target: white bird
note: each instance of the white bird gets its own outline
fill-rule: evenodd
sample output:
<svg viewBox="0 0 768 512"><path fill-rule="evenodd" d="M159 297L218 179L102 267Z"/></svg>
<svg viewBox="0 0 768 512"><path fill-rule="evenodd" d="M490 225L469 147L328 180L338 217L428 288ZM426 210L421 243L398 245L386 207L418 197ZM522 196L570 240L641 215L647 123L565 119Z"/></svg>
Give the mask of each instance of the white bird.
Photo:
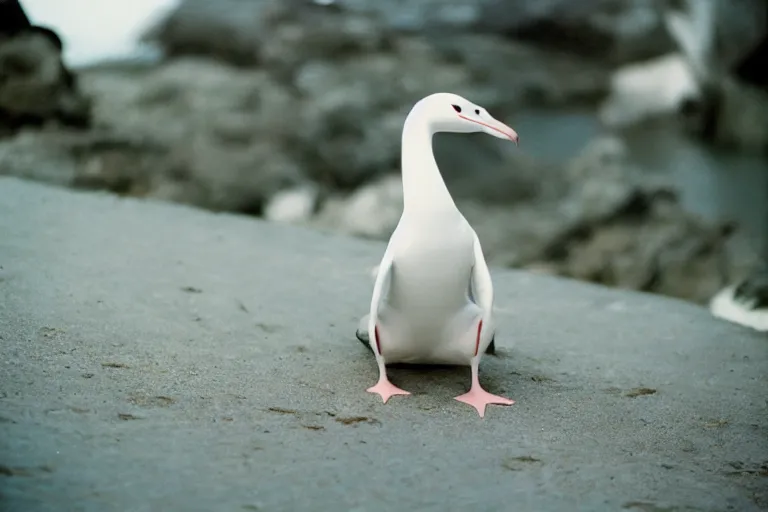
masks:
<svg viewBox="0 0 768 512"><path fill-rule="evenodd" d="M391 396L411 394L390 383L385 365L395 363L464 365L471 366L471 390L455 399L475 407L482 418L487 404L512 405L514 401L488 392L481 387L478 375L479 361L494 340L495 328L492 313L494 297L492 281L477 234L456 206L443 180L432 151L432 137L437 132L473 133L482 132L518 143L518 135L514 130L493 118L485 109L455 94L437 92L417 102L406 118L402 135L402 172L404 207L400 220L392 235L376 273L369 313L362 320L356 336L363 341L367 341L375 355L379 371L378 383L366 391L379 394L385 404Z"/></svg>

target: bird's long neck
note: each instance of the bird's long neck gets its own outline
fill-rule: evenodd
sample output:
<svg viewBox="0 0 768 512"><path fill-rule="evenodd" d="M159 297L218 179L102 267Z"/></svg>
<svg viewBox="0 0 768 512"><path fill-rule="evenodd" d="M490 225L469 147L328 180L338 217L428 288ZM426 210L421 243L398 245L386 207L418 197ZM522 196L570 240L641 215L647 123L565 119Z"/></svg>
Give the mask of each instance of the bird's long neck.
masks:
<svg viewBox="0 0 768 512"><path fill-rule="evenodd" d="M435 131L417 103L406 119L402 136L402 150L401 159L404 202L404 212L423 212L456 209L455 204L445 184L433 154L432 141Z"/></svg>

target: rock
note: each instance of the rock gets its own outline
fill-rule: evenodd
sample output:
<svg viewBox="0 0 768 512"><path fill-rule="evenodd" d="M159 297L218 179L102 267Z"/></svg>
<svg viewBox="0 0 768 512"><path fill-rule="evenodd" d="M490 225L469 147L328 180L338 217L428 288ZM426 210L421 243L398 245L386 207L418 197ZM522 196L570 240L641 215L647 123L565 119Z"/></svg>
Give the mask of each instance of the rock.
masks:
<svg viewBox="0 0 768 512"><path fill-rule="evenodd" d="M0 5L0 33L4 39L6 37L11 37L29 29L32 26L27 15L18 0L4 0Z"/></svg>
<svg viewBox="0 0 768 512"><path fill-rule="evenodd" d="M599 116L602 123L610 128L621 128L659 117L676 117L686 103L699 100L702 92L687 61L681 54L673 53L647 61L627 65L615 71L611 81L611 93L600 107Z"/></svg>
<svg viewBox="0 0 768 512"><path fill-rule="evenodd" d="M455 200L476 200L484 203L511 207L521 202L544 198L559 197L566 186L560 166L541 162L521 151L513 144L479 134L470 135L445 133L436 135L433 142L433 151L442 176Z"/></svg>
<svg viewBox="0 0 768 512"><path fill-rule="evenodd" d="M511 208L498 205L489 205L470 200L458 202L459 208L476 231L482 242L487 261L493 265L515 268L540 267L548 244L568 229L570 219L556 208L557 203L533 201Z"/></svg>
<svg viewBox="0 0 768 512"><path fill-rule="evenodd" d="M605 136L592 141L566 167L564 174L570 185L569 198L562 207L566 210L570 210L569 215L585 222L598 222L623 208L632 201L635 190L639 185L637 175L633 173L627 158L626 146L620 138L612 136Z"/></svg>
<svg viewBox="0 0 768 512"><path fill-rule="evenodd" d="M548 46L560 48L569 52L600 58L614 65L647 59L670 51L673 47L671 39L665 32L661 18L655 7L654 0L594 0L578 3L562 0L544 3L533 0L527 0L526 4L539 12L527 23L508 29L504 33L526 40L541 42ZM501 1L496 0L497 9L491 11L491 15L500 14L502 10L513 11Z"/></svg>
<svg viewBox="0 0 768 512"><path fill-rule="evenodd" d="M450 33L445 35L431 35L429 41L442 57L451 62L459 63L469 70L473 78L486 88L486 95L498 95L502 90L505 97L502 104L505 109L541 106L553 107L578 104L593 105L607 94L610 74L609 68L593 59L510 40L499 36L483 34L458 34ZM481 95L477 101L482 103L488 101ZM497 104L499 99L492 97Z"/></svg>
<svg viewBox="0 0 768 512"><path fill-rule="evenodd" d="M249 144L247 148L236 152L213 142L203 135L193 140L186 147L182 145L174 148L173 160L176 171L172 176L183 182L187 182L196 187L202 187L206 192L203 199L196 202L199 206L215 210L243 212L260 215L267 202L280 192L306 182L302 168L289 156L289 152L281 149L270 141L260 141ZM188 193L184 192L178 197L171 200L184 202Z"/></svg>
<svg viewBox="0 0 768 512"><path fill-rule="evenodd" d="M459 65L439 64L436 72L416 80L402 80L398 86L381 87L399 72L396 58L385 53L333 63L315 61L302 67L297 79L298 92L282 87L274 76L263 70L240 69L204 59L179 59L156 68L101 67L82 72L82 85L94 102L95 132L83 135L82 142L86 147L92 139L124 140L132 155L124 165L110 164L111 174L125 172L120 186L115 185L116 175L108 179L92 165L86 172L89 186L195 204L211 209L259 213L276 193L311 181L317 185L344 193L399 167L402 124L413 102L441 84L472 97L468 74ZM539 194L545 168L506 151L502 144L481 139L449 136L436 138L435 149L449 183L459 197L477 197L488 201L512 203ZM440 60L430 48L415 42L400 41L411 60L405 67L416 77ZM131 170L128 161L139 158L133 141L152 141L149 159L158 167L153 173ZM6 174L29 175L30 171L7 160L18 158L18 149L31 146L9 142L6 146ZM56 134L49 133L36 138L40 144L56 146L56 155L76 136L69 134L56 141ZM78 163L62 163L59 171L66 174ZM476 169L468 180L467 167ZM72 183L72 175L58 181ZM492 100L488 108L496 114Z"/></svg>
<svg viewBox="0 0 768 512"><path fill-rule="evenodd" d="M298 224L309 220L317 207L319 191L315 186L309 184L307 185L299 186L289 189L282 190L273 195L268 201L263 211L263 217L267 220L275 222Z"/></svg>
<svg viewBox="0 0 768 512"><path fill-rule="evenodd" d="M329 185L348 190L360 185L399 164L402 127L408 111L419 98L443 88L472 96L471 78L461 66L440 64L439 59L427 46L412 44L407 58L399 59L397 54L372 54L334 62L318 61L306 64L298 71L296 84L303 98L303 121L299 128L299 135L312 153L315 164L312 177ZM397 76L408 77L397 80Z"/></svg>
<svg viewBox="0 0 768 512"><path fill-rule="evenodd" d="M47 158L52 154L61 159L58 170L51 162L44 172L48 180L57 172L62 173L59 182L198 205L209 209L244 212L259 214L275 193L307 182L301 162L287 148L297 121L291 115L291 99L262 72L235 69L211 62L181 60L172 65L156 69L115 72L94 70L83 74L83 86L96 101L94 115L98 127L89 133L30 133L18 140L8 140L0 149L5 174L30 176L44 171L28 169L24 158ZM19 149L28 148L30 139L35 139L37 156L24 156Z"/></svg>
<svg viewBox="0 0 768 512"><path fill-rule="evenodd" d="M196 59L181 59L162 67L137 71L93 70L84 75L84 84L98 101L95 115L101 125L114 132L152 140L164 147L166 162L156 174L149 195L219 210L259 213L275 193L307 182L301 159L301 150L291 152L287 148L296 140L295 131L301 112L296 109L293 96L286 92L264 71L238 69L211 61Z"/></svg>
<svg viewBox="0 0 768 512"><path fill-rule="evenodd" d="M722 76L715 85L706 87L701 95L687 100L683 103L677 113L681 125L691 134L712 145L729 150L760 155L764 155L768 147L768 92L737 81L732 76Z"/></svg>
<svg viewBox="0 0 768 512"><path fill-rule="evenodd" d="M367 0L337 0L333 2L357 11L375 12L392 28L399 31L461 34L462 32L493 33L535 42L547 46L564 49L571 53L596 56L614 63L640 60L658 55L672 49L672 43L665 31L662 20L653 0L591 0L578 3L566 0L552 0L545 2L538 0L517 1L512 4L503 0L473 0L467 1L443 0L371 2Z"/></svg>
<svg viewBox="0 0 768 512"><path fill-rule="evenodd" d="M370 17L362 14L342 13L334 6L325 6L305 0L225 0L214 5L204 0L183 0L179 7L146 34L144 39L161 45L168 56L204 55L241 65L265 65L289 70L303 62L332 55L382 50L388 43L386 31Z"/></svg>
<svg viewBox="0 0 768 512"><path fill-rule="evenodd" d="M83 86L95 100L94 115L100 126L107 126L126 131L144 134L163 143L175 143L192 139L199 133L219 144L236 149L247 148L248 144L257 139L286 137L294 132L300 118L293 96L269 74L261 70L239 69L213 60L189 58L176 60L163 66L140 69L117 67L94 68L82 74Z"/></svg>
<svg viewBox="0 0 768 512"><path fill-rule="evenodd" d="M538 200L550 200L561 197L567 185L562 176L562 170L556 166L545 165L530 158L518 155L514 158L499 154L498 146L502 144L495 139L462 135L440 134L434 141L435 156L447 185L457 203L465 205L471 210L479 205L478 222L489 227L487 236L492 237L504 224L492 211L503 217L508 210L518 204ZM371 181L349 194L329 198L320 212L317 225L349 234L382 240L391 235L402 213L403 199L401 173L400 169Z"/></svg>
<svg viewBox="0 0 768 512"><path fill-rule="evenodd" d="M164 173L164 149L149 142L111 135L107 133L72 132L50 129L41 131L26 130L12 137L0 140L0 175L17 176L62 186L104 190L127 195L144 196L152 187L154 173Z"/></svg>
<svg viewBox="0 0 768 512"><path fill-rule="evenodd" d="M354 12L373 12L388 26L397 31L411 33L422 31L448 31L461 32L474 30L486 21L484 17L485 11L492 2L485 0L471 0L463 2L458 2L450 0L428 0L420 2L416 2L405 0L395 0L385 3L362 0L332 0L333 4L339 5Z"/></svg>
<svg viewBox="0 0 768 512"><path fill-rule="evenodd" d="M388 238L393 232L402 213L403 204L402 183L399 173L384 176L361 187L347 197L331 197L326 201L313 224L323 229L362 237L382 240Z"/></svg>
<svg viewBox="0 0 768 512"><path fill-rule="evenodd" d="M568 191L556 200L523 202L513 208L494 208L474 202L461 202L460 207L481 237L489 261L496 264L529 269L622 288L641 290L681 298L704 305L726 283L745 272L754 261L754 248L734 245L733 241L737 233L730 224L705 222L686 212L679 203L674 190L662 180L649 180L627 162L623 141L614 137L596 139L562 172L569 182Z"/></svg>
<svg viewBox="0 0 768 512"><path fill-rule="evenodd" d="M322 5L304 0L239 2L230 0L228 10L197 0L187 0L148 36L165 47L170 56L193 54L213 56L237 64L259 65L268 68L305 94L314 97L334 86L334 96L386 100L404 105L438 89L470 94L489 108L505 101L507 105L558 104L575 100L593 102L604 94L607 86L606 67L590 60L508 41L499 36L449 32L428 32L420 37L400 34L395 27L385 25L387 16L373 8L342 4ZM473 76L453 65L443 62L443 57L469 68ZM514 66L499 66L498 62L515 62ZM366 87L358 92L353 85Z"/></svg>
<svg viewBox="0 0 768 512"><path fill-rule="evenodd" d="M703 81L717 80L718 75L736 72L745 62L768 34L768 7L763 0L737 0L733 1L715 0L700 2L693 0L664 0L658 4L664 25L678 48L687 58L691 67L696 71L697 78ZM743 73L749 70L741 69Z"/></svg>
<svg viewBox="0 0 768 512"><path fill-rule="evenodd" d="M94 101L92 130L82 133L51 129L23 132L0 143L0 173L35 178L59 184L190 204L213 210L249 213L279 222L303 224L375 239L387 239L403 211L399 173L402 124L414 101L436 90L451 90L484 105L496 117L514 126L514 111L524 106L592 104L605 93L608 83L605 64L595 58L510 40L507 33L479 34L468 26L451 34L436 29L419 36L408 34L368 12L350 11L348 6L273 1L209 3L187 0L153 33L175 57L156 67L100 66L81 72L81 87ZM569 165L546 164L528 158L512 145L488 137L441 134L434 139L434 151L449 188L482 239L490 262L700 300L741 267L726 255L730 229L694 220L679 207L669 187L657 186L629 166L620 139L601 138ZM629 9L630 2L594 3L580 9L525 3L539 9L536 24L554 12L587 25L609 4ZM177 57L188 54L205 54L210 57Z"/></svg>
<svg viewBox="0 0 768 512"><path fill-rule="evenodd" d="M707 223L689 214L682 208L673 189L664 184L641 179L637 170L622 161L623 151L619 140L598 140L585 151L581 158L575 161L568 173L575 181L570 193L562 202L560 211L568 218L567 227L549 240L534 262L558 269L558 274L617 287L642 290L682 298L703 304L733 276L742 271L741 261L729 245L735 231L729 223Z"/></svg>
<svg viewBox="0 0 768 512"><path fill-rule="evenodd" d="M768 56L768 26L766 4L760 0L686 2L660 2L660 11L666 28L676 44L677 52L643 62L630 64L617 70L612 80L611 93L601 107L600 118L608 127L621 128L655 117L675 117L690 132L712 143L741 151L764 152L768 146L768 80L763 63Z"/></svg>
<svg viewBox="0 0 768 512"><path fill-rule="evenodd" d="M61 54L62 46L59 37L50 29L30 25L17 1L0 2L0 16L3 20L0 30L0 134L11 134L26 126L40 126L48 122L55 122L66 126L87 127L90 121L90 99L79 90L75 76L63 63Z"/></svg>
<svg viewBox="0 0 768 512"><path fill-rule="evenodd" d="M768 6L761 0L740 0L736 2L713 1L709 2L665 2L662 9L665 24L683 56L696 81L699 94L693 95L681 104L678 113L686 128L701 138L717 145L754 153L765 153L768 149L768 79L764 63L768 55Z"/></svg>
<svg viewBox="0 0 768 512"><path fill-rule="evenodd" d="M0 435L3 445L3 504L7 510L59 510L62 503L76 503L85 510L367 510L510 510L569 512L575 510L732 510L755 512L764 509L768 433L765 420L766 336L712 317L705 308L669 299L493 267L497 357L483 357L479 379L491 390L517 400L512 407L489 407L484 419L452 398L466 391L470 379L467 368L391 368L391 379L414 395L383 404L364 390L377 380L376 361L354 336L358 321L369 305L372 285L367 270L380 260L386 245L166 204L78 193L2 177L0 181L0 333L3 350Z"/></svg>
<svg viewBox="0 0 768 512"><path fill-rule="evenodd" d="M550 189L532 187L529 195L508 203L485 201L471 194L457 194L457 205L481 238L487 260L493 264L559 275L621 288L641 290L686 299L703 305L730 280L743 274L753 262L753 247L734 245L733 240L737 233L730 224L705 222L686 212L679 203L674 189L662 179L651 179L628 163L626 147L620 138L608 136L596 139L564 169L551 169L552 175L539 174L540 183L549 183ZM329 198L311 224L322 229L382 240L389 239L402 213L402 183L397 173L364 186L351 195ZM457 181L452 186L459 188L461 183Z"/></svg>
<svg viewBox="0 0 768 512"><path fill-rule="evenodd" d="M593 103L605 94L608 76L604 66L492 37L464 34L422 37L406 35L381 22L379 15L344 4L321 5L305 1L227 2L228 9L195 0L187 0L151 33L150 37L166 47L170 56L189 54L212 55L226 61L259 66L259 73L290 97L288 130L278 136L290 148L291 158L300 162L307 177L327 188L349 192L398 166L402 124L408 111L419 98L440 90L450 90L482 104L502 120L520 106ZM520 186L520 179L500 178L478 181L479 187L496 201L512 201L532 195L528 186ZM435 145L439 155L462 155L462 159L444 158L447 175L462 162L481 159L478 144ZM483 167L498 169L514 165L515 160L495 148L487 152L494 163ZM263 116L267 121L282 117L276 108L272 116ZM498 67L499 61L514 62L516 66ZM504 186L485 185L503 179Z"/></svg>

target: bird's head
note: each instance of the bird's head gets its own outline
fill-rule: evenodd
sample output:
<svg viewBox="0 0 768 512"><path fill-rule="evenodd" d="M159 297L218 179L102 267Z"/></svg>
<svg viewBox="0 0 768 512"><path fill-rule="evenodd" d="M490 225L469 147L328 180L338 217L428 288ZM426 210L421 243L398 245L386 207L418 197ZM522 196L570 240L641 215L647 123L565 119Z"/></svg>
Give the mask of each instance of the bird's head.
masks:
<svg viewBox="0 0 768 512"><path fill-rule="evenodd" d="M494 118L482 107L473 103L458 95L449 93L436 93L424 98L420 103L421 114L428 120L432 128L437 132L471 133L482 132L498 138L510 140L518 144L519 137L515 130Z"/></svg>

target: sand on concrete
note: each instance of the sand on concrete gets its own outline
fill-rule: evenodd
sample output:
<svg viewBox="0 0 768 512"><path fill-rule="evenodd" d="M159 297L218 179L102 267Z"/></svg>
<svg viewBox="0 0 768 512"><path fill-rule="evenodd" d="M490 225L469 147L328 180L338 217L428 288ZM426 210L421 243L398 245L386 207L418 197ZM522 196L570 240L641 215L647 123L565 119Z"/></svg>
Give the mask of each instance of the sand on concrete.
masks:
<svg viewBox="0 0 768 512"><path fill-rule="evenodd" d="M499 325L498 356L483 359L480 377L488 389L516 399L512 407L490 407L484 419L452 397L467 391L469 372L465 368L392 369L392 380L414 394L385 404L364 390L378 377L372 355L354 337L355 328L371 297L370 268L379 262L384 245L178 206L61 189L0 177L0 509L11 511L195 511L199 510L330 511L671 511L760 510L768 507L768 343L767 337L713 318L702 308L674 300L494 268Z"/></svg>

